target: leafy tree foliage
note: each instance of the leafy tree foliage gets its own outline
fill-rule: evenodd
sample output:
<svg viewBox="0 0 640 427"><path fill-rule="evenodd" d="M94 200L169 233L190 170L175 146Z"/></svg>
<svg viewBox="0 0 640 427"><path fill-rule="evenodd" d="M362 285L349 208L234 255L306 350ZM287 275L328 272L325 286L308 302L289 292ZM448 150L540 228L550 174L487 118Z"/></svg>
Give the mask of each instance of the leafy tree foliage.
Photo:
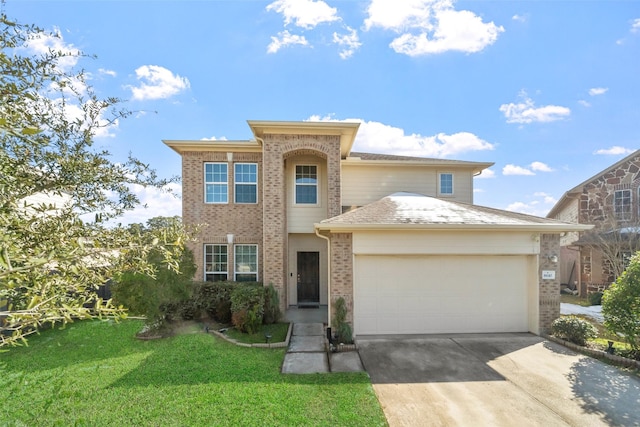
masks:
<svg viewBox="0 0 640 427"><path fill-rule="evenodd" d="M605 325L611 332L622 334L626 342L631 346L634 351L640 350L640 253L636 253L631 259L628 267L608 289L604 293L602 299L602 309Z"/></svg>
<svg viewBox="0 0 640 427"><path fill-rule="evenodd" d="M192 279L196 269L192 252L179 246L170 246L169 250L178 262L178 269L172 268L167 264L166 255L157 245L147 253L147 260L155 269L155 276L151 277L134 269L130 269L120 272L115 278L115 283L112 289L114 301L126 307L131 313L145 316L147 327L155 329L162 328L165 318L166 311L174 305L191 297ZM134 224L129 228L134 240L150 240L157 239L160 234L168 232L173 235L187 234L182 224L180 217L156 217L147 221L147 225Z"/></svg>
<svg viewBox="0 0 640 427"><path fill-rule="evenodd" d="M188 236L178 227L159 229L152 233L136 234L123 227L110 227L117 217L140 203L130 185L165 187L168 181L159 179L149 167L133 157L124 162L112 161L109 152L94 148L95 135L129 114L119 108L120 100L113 98L100 99L87 82L87 75L73 65L90 57L80 52L50 50L40 55L29 54L28 45L38 37L59 37L33 26L15 22L0 13L0 231L0 346L25 342L25 337L42 325L101 315L124 316L125 310L97 298L94 289L120 270L136 271L154 275L157 267L147 259L152 249L168 268L177 269L182 248ZM66 199L66 204L30 203L30 197L39 194ZM83 221L87 214L96 221Z"/></svg>

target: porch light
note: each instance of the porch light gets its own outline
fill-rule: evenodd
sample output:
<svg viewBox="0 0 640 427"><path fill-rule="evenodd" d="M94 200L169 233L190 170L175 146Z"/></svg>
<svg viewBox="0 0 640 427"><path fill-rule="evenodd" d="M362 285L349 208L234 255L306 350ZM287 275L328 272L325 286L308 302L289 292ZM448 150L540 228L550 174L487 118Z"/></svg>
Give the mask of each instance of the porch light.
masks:
<svg viewBox="0 0 640 427"><path fill-rule="evenodd" d="M554 254L550 255L548 255L547 258L549 262L554 263L554 264L558 262L558 256Z"/></svg>
<svg viewBox="0 0 640 427"><path fill-rule="evenodd" d="M234 240L234 234L227 234L227 240L228 244L233 244Z"/></svg>

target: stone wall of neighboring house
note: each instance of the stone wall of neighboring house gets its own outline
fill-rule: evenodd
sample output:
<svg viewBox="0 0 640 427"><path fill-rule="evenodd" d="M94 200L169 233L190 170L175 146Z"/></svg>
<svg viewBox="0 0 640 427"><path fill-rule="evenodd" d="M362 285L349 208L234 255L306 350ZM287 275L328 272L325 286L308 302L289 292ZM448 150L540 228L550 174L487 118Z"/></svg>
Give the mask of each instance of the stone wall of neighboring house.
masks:
<svg viewBox="0 0 640 427"><path fill-rule="evenodd" d="M341 297L345 299L347 310L347 320L353 327L353 254L352 233L332 233L330 239L331 264L330 268L331 276L330 282L331 290L330 295L332 307L332 313L329 313L331 320L335 316L335 312L334 308L336 300Z"/></svg>
<svg viewBox="0 0 640 427"><path fill-rule="evenodd" d="M185 152L182 156L182 212L184 224L197 224L202 225L198 241L188 244L194 253L194 257L198 268L196 272L196 280L204 280L204 244L228 244L228 234L233 234L233 243L228 245L229 280L233 280L234 253L233 244L240 244L258 244L258 280L263 281L262 273L264 260L262 214L263 207L262 192L262 178L263 170L261 153L239 153L213 152ZM225 204L204 203L204 162L224 162L229 164L228 184L229 202ZM233 163L258 163L258 204L234 204L234 182Z"/></svg>
<svg viewBox="0 0 640 427"><path fill-rule="evenodd" d="M328 205L328 218L341 213L340 192L340 136L294 135L265 135L263 149L263 193L264 205L262 221L264 225L263 242L264 264L264 283L272 283L279 293L281 302L281 309L284 310L288 304L285 286L287 282L286 271L288 254L287 241L285 158L298 155L314 155L326 161L327 171Z"/></svg>
<svg viewBox="0 0 640 427"><path fill-rule="evenodd" d="M539 324L541 333L546 333L550 331L552 322L560 316L560 278L558 264L548 258L552 255L560 256L560 235L556 234L542 234L540 238L539 277ZM542 271L556 271L555 279L542 279Z"/></svg>

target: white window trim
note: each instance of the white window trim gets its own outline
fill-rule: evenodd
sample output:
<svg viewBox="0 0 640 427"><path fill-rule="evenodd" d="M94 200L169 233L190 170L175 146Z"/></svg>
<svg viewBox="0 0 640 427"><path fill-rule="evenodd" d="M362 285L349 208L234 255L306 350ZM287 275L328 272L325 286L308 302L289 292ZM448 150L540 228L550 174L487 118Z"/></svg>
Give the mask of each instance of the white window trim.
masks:
<svg viewBox="0 0 640 427"><path fill-rule="evenodd" d="M223 244L203 244L203 280L207 282L207 276L209 275L213 276L218 275L226 275L226 280L229 281L229 245ZM207 268L207 247L215 247L213 246L227 247L227 271L214 271L208 272L206 268ZM214 255L214 253L211 254Z"/></svg>
<svg viewBox="0 0 640 427"><path fill-rule="evenodd" d="M633 191L630 189L623 189L621 190L615 190L614 193L613 204L614 216L617 220L624 221L630 221L633 217ZM629 191L629 208L626 212L622 211L620 213L617 211L616 198L616 194L626 192L624 191ZM625 205L620 205L623 206Z"/></svg>
<svg viewBox="0 0 640 427"><path fill-rule="evenodd" d="M439 196L443 196L450 197L455 195L455 174L452 172L438 172L438 176L437 185L438 186L437 191ZM440 190L442 190L442 185L441 178L442 180L442 175L451 175L451 193L444 193Z"/></svg>
<svg viewBox="0 0 640 427"><path fill-rule="evenodd" d="M229 164L225 162L204 162L203 167L203 183L204 181L203 189L204 195L203 193L204 204L229 204ZM207 182L206 177L206 169L209 164L215 165L216 164L227 165L227 180L224 184L227 186L226 197L226 202L207 201L207 184L223 184L223 182L218 182L214 181L210 182Z"/></svg>
<svg viewBox="0 0 640 427"><path fill-rule="evenodd" d="M257 283L259 280L259 249L258 244L234 244L233 257L234 255L233 262L234 273L233 275L234 281L237 281L237 274L255 274ZM256 248L256 271L244 272L240 272L236 271L237 259L237 255L236 248L240 246L252 246Z"/></svg>
<svg viewBox="0 0 640 427"><path fill-rule="evenodd" d="M305 162L303 163L298 163L293 166L293 195L292 199L293 201L293 205L297 207L318 207L322 204L320 203L321 195L321 169L320 164L314 163ZM316 203L298 203L296 199L296 190L298 185L296 182L296 170L298 166L314 166L316 169ZM309 184L299 184L306 186L312 186Z"/></svg>
<svg viewBox="0 0 640 427"><path fill-rule="evenodd" d="M259 173L258 164L254 162L241 162L237 163L234 163L233 173L234 181L233 186L234 184L234 203L236 204L253 205L258 204L259 196L258 191L258 187ZM238 182L236 182L236 165L255 165L256 169L256 180L255 184L245 183L240 183L240 185L255 185L256 198L256 202L237 202L237 188Z"/></svg>

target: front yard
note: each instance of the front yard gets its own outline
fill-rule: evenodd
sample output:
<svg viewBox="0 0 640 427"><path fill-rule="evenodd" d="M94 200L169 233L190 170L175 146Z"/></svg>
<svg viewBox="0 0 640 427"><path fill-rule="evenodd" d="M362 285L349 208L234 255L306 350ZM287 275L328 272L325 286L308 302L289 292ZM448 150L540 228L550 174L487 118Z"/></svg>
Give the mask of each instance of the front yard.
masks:
<svg viewBox="0 0 640 427"><path fill-rule="evenodd" d="M73 323L63 330L49 330L31 338L28 347L14 348L0 355L0 388L3 392L3 409L0 413L0 425L89 425L93 426L122 425L218 425L222 426L257 425L387 425L367 374L281 375L280 369L285 349L259 349L239 347L199 331L156 341L140 341L133 338L143 323L130 320L119 323L108 321L88 321Z"/></svg>

